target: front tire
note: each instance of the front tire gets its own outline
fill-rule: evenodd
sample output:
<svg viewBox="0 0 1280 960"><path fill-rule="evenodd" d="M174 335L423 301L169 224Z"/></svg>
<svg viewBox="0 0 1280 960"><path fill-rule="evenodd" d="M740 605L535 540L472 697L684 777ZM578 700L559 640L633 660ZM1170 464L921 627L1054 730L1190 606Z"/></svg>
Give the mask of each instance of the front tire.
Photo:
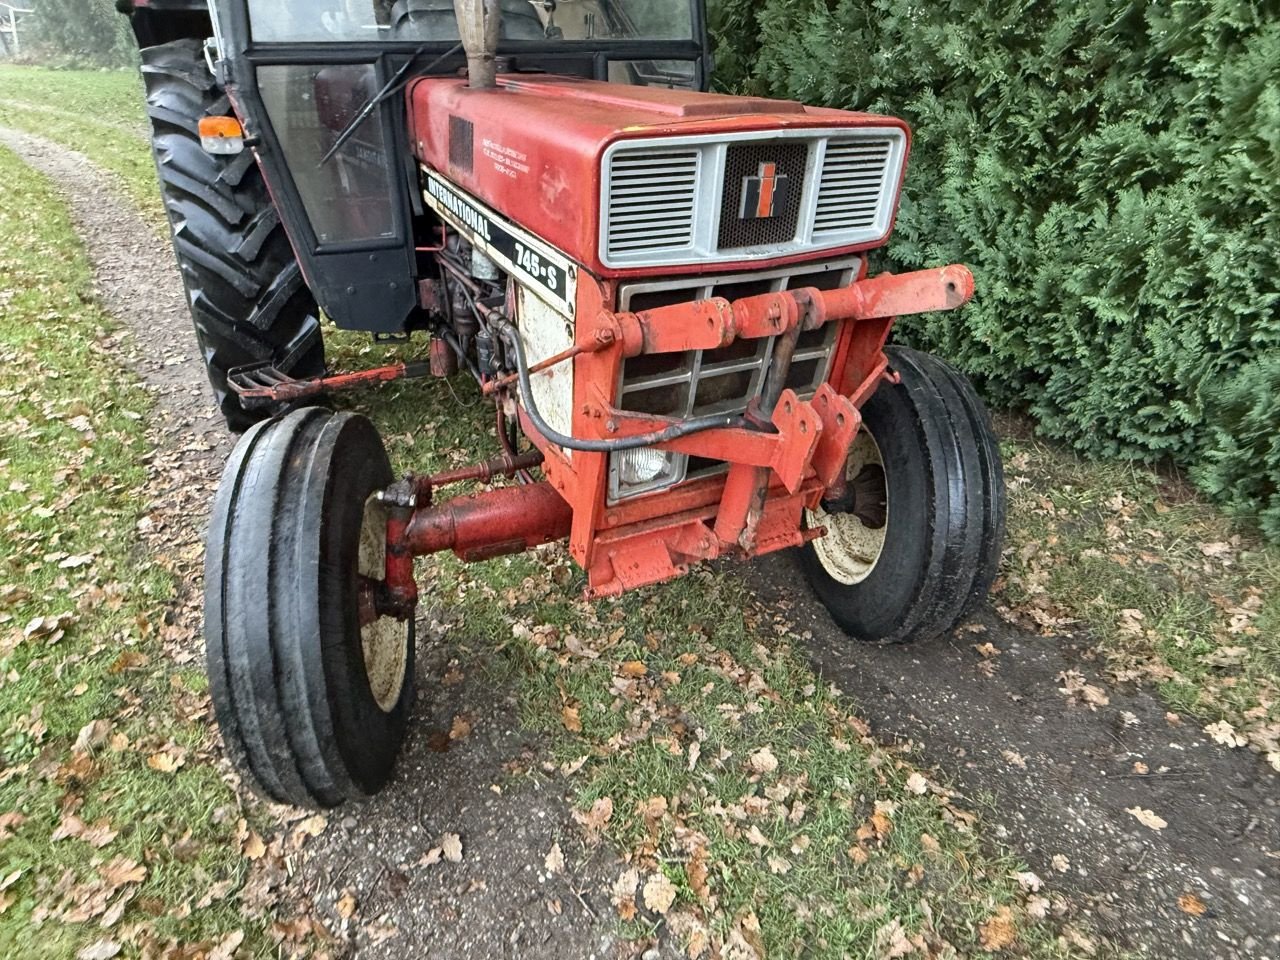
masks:
<svg viewBox="0 0 1280 960"><path fill-rule="evenodd" d="M829 534L804 546L801 563L812 588L839 626L854 639L885 644L929 640L951 630L987 595L998 569L1005 522L1005 489L998 445L989 415L966 377L938 358L901 346L886 351L901 383L884 383L862 408L863 428L851 447L847 475L854 492L852 510L829 514L821 509L806 514L808 527L825 526Z"/></svg>
<svg viewBox="0 0 1280 960"><path fill-rule="evenodd" d="M326 365L316 302L304 282L300 268L251 151L232 156L213 156L202 149L197 126L203 116L231 116L230 101L209 72L199 40L179 40L142 50L142 67L156 168L199 345L218 407L232 430L241 432L273 411L246 411L226 383L231 370L264 360L297 378L323 375Z"/></svg>
<svg viewBox="0 0 1280 960"><path fill-rule="evenodd" d="M280 419L262 423L244 435L227 464L214 505L206 555L205 626L208 676L215 713L229 756L244 778L273 801L305 807L327 807L373 795L389 781L413 701L414 623L380 617L361 625L358 600L361 578L382 579L386 521L375 495L393 480L388 458L372 423L358 415L306 407Z"/></svg>

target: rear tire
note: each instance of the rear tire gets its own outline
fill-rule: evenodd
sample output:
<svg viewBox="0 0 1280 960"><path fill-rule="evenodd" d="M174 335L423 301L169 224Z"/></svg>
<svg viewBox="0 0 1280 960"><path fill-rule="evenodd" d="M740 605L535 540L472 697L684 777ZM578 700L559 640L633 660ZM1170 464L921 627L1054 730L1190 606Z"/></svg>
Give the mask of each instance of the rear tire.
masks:
<svg viewBox="0 0 1280 960"><path fill-rule="evenodd" d="M850 481L857 479L854 513L827 514L821 509L807 514L807 526L827 526L829 535L804 546L801 564L814 591L843 630L856 639L885 644L930 640L950 630L987 595L998 568L1005 524L1005 489L998 445L988 413L966 378L939 358L902 347L890 347L886 352L901 384L884 383L863 407L863 432L855 439L850 456Z"/></svg>
<svg viewBox="0 0 1280 960"><path fill-rule="evenodd" d="M383 617L361 626L358 608L359 576L382 579L386 521L373 495L393 481L391 469L377 430L362 416L308 407L251 429L241 440L226 466L213 508L205 564L205 622L207 667L213 704L228 755L244 778L271 800L303 807L327 807L373 795L388 782L404 735L413 698L414 623Z"/></svg>
<svg viewBox="0 0 1280 960"><path fill-rule="evenodd" d="M231 430L242 431L274 411L246 411L227 385L228 372L240 366L267 360L298 379L324 374L324 350L316 303L304 282L301 271L251 151L232 156L213 156L202 149L197 126L203 116L231 116L230 102L209 71L199 40L179 40L142 50L142 71L152 132L152 146L163 198L201 352L218 405Z"/></svg>

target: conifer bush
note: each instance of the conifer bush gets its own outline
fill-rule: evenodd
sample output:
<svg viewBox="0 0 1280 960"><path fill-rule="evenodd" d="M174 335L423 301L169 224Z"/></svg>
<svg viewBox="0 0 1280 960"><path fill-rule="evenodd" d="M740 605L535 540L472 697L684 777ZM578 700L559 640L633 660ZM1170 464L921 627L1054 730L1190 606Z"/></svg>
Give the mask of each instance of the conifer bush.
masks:
<svg viewBox="0 0 1280 960"><path fill-rule="evenodd" d="M1203 488L1280 540L1280 388L1280 2L1051 0L1014 5L968 0L906 5L888 0L721 0L712 7L719 83L726 88L904 116L915 137L898 228L883 266L897 270L958 260L974 268L979 294L965 311L932 315L904 324L903 336L956 362L980 380L991 402L1030 410L1043 432L1092 455L1171 460L1188 467Z"/></svg>

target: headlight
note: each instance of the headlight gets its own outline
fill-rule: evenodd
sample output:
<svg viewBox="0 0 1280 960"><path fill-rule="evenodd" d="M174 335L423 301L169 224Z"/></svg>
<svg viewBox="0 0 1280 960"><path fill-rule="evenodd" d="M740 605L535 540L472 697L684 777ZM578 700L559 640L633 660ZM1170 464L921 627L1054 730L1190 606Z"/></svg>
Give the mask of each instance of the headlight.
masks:
<svg viewBox="0 0 1280 960"><path fill-rule="evenodd" d="M611 455L610 467L609 500L615 501L666 487L680 482L686 472L687 460L685 455L671 453L651 448L638 448Z"/></svg>

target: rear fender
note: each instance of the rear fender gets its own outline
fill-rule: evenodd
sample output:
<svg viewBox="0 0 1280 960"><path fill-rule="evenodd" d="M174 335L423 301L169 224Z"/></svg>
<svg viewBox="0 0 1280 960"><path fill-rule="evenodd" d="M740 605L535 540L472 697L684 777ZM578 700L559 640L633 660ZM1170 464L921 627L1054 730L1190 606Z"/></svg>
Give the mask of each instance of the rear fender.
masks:
<svg viewBox="0 0 1280 960"><path fill-rule="evenodd" d="M206 0L116 0L116 9L128 16L139 48L145 48L180 39L205 39L213 35L212 23Z"/></svg>

